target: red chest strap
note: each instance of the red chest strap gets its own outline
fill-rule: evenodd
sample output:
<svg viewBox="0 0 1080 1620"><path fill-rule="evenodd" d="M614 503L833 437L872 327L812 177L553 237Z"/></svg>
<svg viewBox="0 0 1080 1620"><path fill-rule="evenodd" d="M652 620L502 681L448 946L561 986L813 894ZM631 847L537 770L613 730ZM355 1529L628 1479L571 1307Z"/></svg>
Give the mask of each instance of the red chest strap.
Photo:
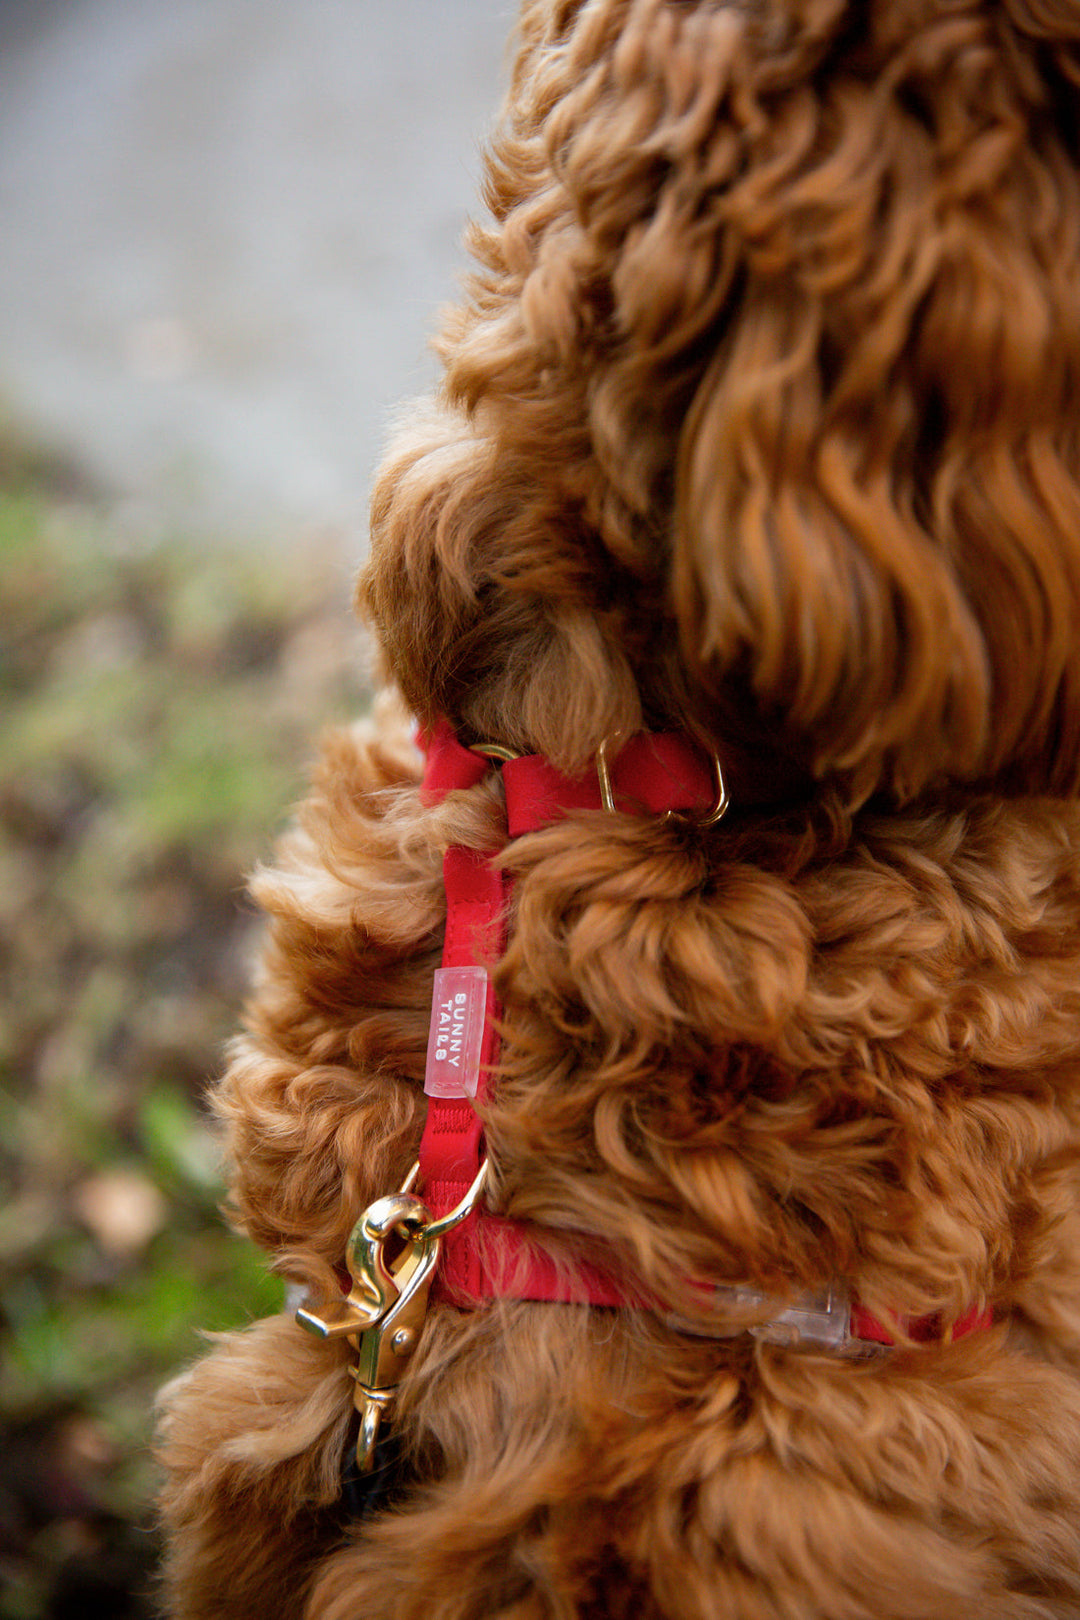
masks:
<svg viewBox="0 0 1080 1620"><path fill-rule="evenodd" d="M470 1096L482 1099L497 1050L495 997L482 968L498 959L504 946L509 882L492 862L498 850L479 852L451 846L443 858L447 921L441 972L436 979L427 1081L428 1113L419 1153L423 1196L436 1218L445 1214L466 1194L481 1164L482 1128ZM478 1241L479 1216L473 1215L446 1236L435 1290L449 1298L507 1296L546 1300L581 1299L597 1305L625 1305L626 1293L593 1266L577 1265L569 1277L542 1252L531 1248L519 1223L484 1214L482 1243ZM616 806L658 812L708 809L716 793L709 765L683 737L644 735L633 738L610 764L610 790ZM577 778L565 777L540 756L523 756L504 763L502 773L510 838L549 824L570 810L603 808L601 782L596 772ZM451 790L475 786L490 768L490 760L460 744L445 721L425 739L427 760L421 795L436 803ZM440 1051L459 1059L475 1058L479 1072L458 1076L457 1095L442 1095L432 1069ZM450 1031L447 1046L440 1045L440 1028Z"/></svg>

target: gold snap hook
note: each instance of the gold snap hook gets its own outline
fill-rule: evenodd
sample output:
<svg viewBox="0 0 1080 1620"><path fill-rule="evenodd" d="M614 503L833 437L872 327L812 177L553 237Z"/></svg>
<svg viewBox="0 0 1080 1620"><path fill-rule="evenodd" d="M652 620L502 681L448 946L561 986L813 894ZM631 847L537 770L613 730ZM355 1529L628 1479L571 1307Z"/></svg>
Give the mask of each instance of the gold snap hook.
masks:
<svg viewBox="0 0 1080 1620"><path fill-rule="evenodd" d="M444 1235L465 1220L475 1206L487 1178L489 1162L485 1159L463 1199L446 1215L435 1221L427 1207L410 1192L420 1165L414 1165L400 1192L373 1201L356 1223L346 1251L352 1286L346 1299L319 1314L303 1307L295 1313L298 1324L326 1339L346 1336L358 1355L351 1373L354 1380L354 1402L361 1418L356 1457L360 1471L371 1471L381 1420L390 1407L407 1364L416 1349L426 1314L430 1286ZM388 1262L386 1250L392 1238L399 1251Z"/></svg>

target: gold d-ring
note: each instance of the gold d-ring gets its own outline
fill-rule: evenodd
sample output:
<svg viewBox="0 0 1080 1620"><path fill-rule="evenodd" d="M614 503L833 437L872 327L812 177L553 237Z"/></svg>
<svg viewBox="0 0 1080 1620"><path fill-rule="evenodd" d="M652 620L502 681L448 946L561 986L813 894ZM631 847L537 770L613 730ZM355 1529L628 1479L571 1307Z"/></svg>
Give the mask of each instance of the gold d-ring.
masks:
<svg viewBox="0 0 1080 1620"><path fill-rule="evenodd" d="M596 754L596 766L602 805L605 811L614 812L616 808L609 767L607 761L607 753L609 738L605 737L599 745Z"/></svg>
<svg viewBox="0 0 1080 1620"><path fill-rule="evenodd" d="M665 811L664 820L675 818L704 828L717 824L723 817L731 805L719 756L715 750L711 750L709 755L713 771L714 789L714 801L710 810L700 817L692 817L673 810ZM605 737L598 746L596 757L596 768L602 805L605 811L613 812L617 809L607 756L609 738Z"/></svg>
<svg viewBox="0 0 1080 1620"><path fill-rule="evenodd" d="M703 816L695 818L687 817L683 818L701 827L707 827L715 825L723 818L730 806L730 800L719 756L716 751L710 749L710 760L713 768L714 786L714 802L712 808ZM679 812L668 812L674 816Z"/></svg>
<svg viewBox="0 0 1080 1620"><path fill-rule="evenodd" d="M488 743L471 744L469 750L489 759L503 763L510 762L520 757L519 753L500 744Z"/></svg>

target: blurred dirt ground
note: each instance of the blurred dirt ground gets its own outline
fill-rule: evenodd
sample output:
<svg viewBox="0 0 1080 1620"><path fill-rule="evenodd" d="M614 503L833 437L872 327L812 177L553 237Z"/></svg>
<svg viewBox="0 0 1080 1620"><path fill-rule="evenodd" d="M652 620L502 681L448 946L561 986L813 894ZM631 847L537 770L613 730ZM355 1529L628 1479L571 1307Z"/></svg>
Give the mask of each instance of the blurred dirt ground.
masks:
<svg viewBox="0 0 1080 1620"><path fill-rule="evenodd" d="M252 1248L228 1233L218 1213L217 1150L198 1100L237 1018L256 928L241 882L298 796L319 723L360 711L366 699L341 562L312 543L289 556L175 543L140 551L77 475L0 438L0 975L5 990L0 1042L0 1608L4 1620L149 1616L155 1546L146 1511L154 1472L148 1449L151 1398L162 1377L198 1353L197 1329L222 1329L281 1307L281 1288Z"/></svg>

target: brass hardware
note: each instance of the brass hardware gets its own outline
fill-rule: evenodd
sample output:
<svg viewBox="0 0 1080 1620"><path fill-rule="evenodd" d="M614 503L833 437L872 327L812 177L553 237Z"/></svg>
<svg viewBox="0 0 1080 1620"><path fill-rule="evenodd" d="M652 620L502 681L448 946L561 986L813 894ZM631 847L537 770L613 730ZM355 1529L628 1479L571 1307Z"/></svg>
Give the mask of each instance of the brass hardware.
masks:
<svg viewBox="0 0 1080 1620"><path fill-rule="evenodd" d="M475 752L489 759L503 763L509 762L521 757L519 753L500 744L488 743L470 744L470 751Z"/></svg>
<svg viewBox="0 0 1080 1620"><path fill-rule="evenodd" d="M392 1200L380 1199L371 1205L355 1224L348 1243L346 1261L352 1282L349 1294L343 1299L330 1302L320 1314L302 1305L295 1314L296 1323L317 1336L329 1339L351 1336L372 1326L390 1306L398 1292L395 1278L386 1275L381 1263L370 1260L365 1237L371 1230L370 1223L384 1215L384 1207ZM419 1170L419 1163L413 1165L399 1193L390 1197L401 1201L409 1195ZM415 1213L414 1206L424 1209L419 1200L410 1198L400 1212L402 1217Z"/></svg>
<svg viewBox="0 0 1080 1620"><path fill-rule="evenodd" d="M607 759L607 751L610 739L606 737L601 741L596 754L596 766L602 805L605 811L614 812L616 807L610 772Z"/></svg>
<svg viewBox="0 0 1080 1620"><path fill-rule="evenodd" d="M485 1185L490 1162L485 1158L468 1190L456 1206L439 1220L433 1220L428 1214L423 1236L426 1242L437 1242L442 1236L462 1223L473 1210Z"/></svg>
<svg viewBox="0 0 1080 1620"><path fill-rule="evenodd" d="M730 806L730 801L719 755L714 751L710 751L710 760L713 770L714 792L714 803L710 810L700 817L685 816L685 819L700 827L707 827L715 825L723 818ZM668 815L679 815L679 812L668 812Z"/></svg>
<svg viewBox="0 0 1080 1620"><path fill-rule="evenodd" d="M442 1237L470 1214L480 1195L489 1169L486 1158L464 1198L445 1216L436 1221L421 1200L410 1192L420 1166L414 1165L401 1191L375 1200L358 1219L348 1242L346 1259L353 1285L346 1299L320 1315L303 1307L295 1313L298 1324L326 1339L346 1336L358 1355L351 1372L355 1381L354 1401L361 1418L356 1461L363 1472L371 1468L380 1425L417 1344L426 1313L431 1280L439 1255ZM400 1251L388 1262L386 1250L392 1239Z"/></svg>
<svg viewBox="0 0 1080 1620"><path fill-rule="evenodd" d="M366 1389L357 1382L354 1389L354 1402L360 1414L360 1427L357 1439L356 1452L357 1465L361 1472L370 1472L374 1461L374 1454L382 1419L392 1403L396 1391L393 1387L378 1391ZM357 1369L351 1369L355 1378Z"/></svg>
<svg viewBox="0 0 1080 1620"><path fill-rule="evenodd" d="M702 816L695 817L671 809L664 813L664 820L677 819L702 827L709 827L719 822L729 809L730 801L719 756L715 751L710 751L710 760L713 772L714 800L712 807ZM616 805L609 763L607 756L610 739L605 737L596 751L596 767L602 805L605 811L615 812Z"/></svg>

